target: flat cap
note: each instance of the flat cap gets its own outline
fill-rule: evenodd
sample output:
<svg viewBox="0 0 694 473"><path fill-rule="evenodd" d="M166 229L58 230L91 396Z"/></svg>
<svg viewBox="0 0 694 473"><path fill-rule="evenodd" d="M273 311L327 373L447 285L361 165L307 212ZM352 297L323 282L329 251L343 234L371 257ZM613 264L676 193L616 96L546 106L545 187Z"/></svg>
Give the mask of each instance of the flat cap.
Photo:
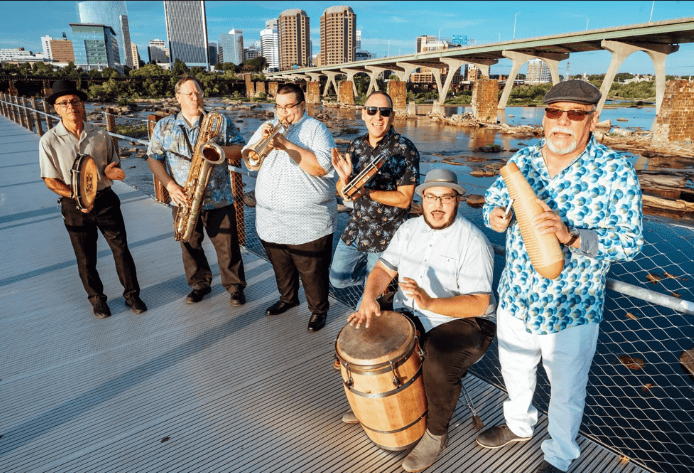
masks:
<svg viewBox="0 0 694 473"><path fill-rule="evenodd" d="M595 105L600 101L602 94L598 88L586 81L574 79L560 82L552 87L543 97L543 102L547 104L558 102L569 102L582 104Z"/></svg>

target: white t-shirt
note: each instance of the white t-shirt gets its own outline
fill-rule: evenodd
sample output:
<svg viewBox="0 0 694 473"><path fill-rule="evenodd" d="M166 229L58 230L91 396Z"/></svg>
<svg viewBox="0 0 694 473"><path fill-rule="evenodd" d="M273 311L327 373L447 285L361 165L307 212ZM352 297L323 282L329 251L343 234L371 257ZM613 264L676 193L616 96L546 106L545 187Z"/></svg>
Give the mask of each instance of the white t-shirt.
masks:
<svg viewBox="0 0 694 473"><path fill-rule="evenodd" d="M453 224L443 230L434 230L427 225L422 215L404 223L396 232L388 247L381 256L380 261L391 270L397 271L399 282L404 277L411 278L432 297L443 298L472 294L491 294L490 303L483 317L493 319L495 314L496 302L492 293L494 258L492 246L481 230L461 216L457 216ZM457 319L419 308L400 288L394 296L394 310L407 308L418 316L427 331L439 325Z"/></svg>

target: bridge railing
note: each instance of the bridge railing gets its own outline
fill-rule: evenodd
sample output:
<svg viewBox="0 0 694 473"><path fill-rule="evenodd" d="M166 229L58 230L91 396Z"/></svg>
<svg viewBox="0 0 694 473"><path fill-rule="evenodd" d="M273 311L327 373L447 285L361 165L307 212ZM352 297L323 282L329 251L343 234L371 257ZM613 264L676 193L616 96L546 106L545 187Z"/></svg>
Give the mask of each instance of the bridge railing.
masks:
<svg viewBox="0 0 694 473"><path fill-rule="evenodd" d="M645 246L633 262L613 264L607 284L607 298L598 346L590 374L582 434L623 455L623 461L633 461L653 471L694 472L694 461L689 451L694 442L694 307L694 243L694 229L673 223L666 223L646 218L644 222ZM255 204L252 193L243 187L253 188L255 174L236 166L231 167L237 208L239 236L245 248L263 257L267 257L255 232ZM25 100L0 94L0 110L4 116L40 133L43 121L49 129L59 118L49 113L48 105L43 102L41 111L35 102L25 106ZM461 204L458 212L483 230L493 244L496 253L494 290L504 265L504 236L488 230L484 227L480 210ZM474 374L503 389L504 385L500 372L497 348L493 344L482 361L473 368ZM539 377L534 402L540 410L546 412L551 389L542 370L538 370ZM331 288L332 296L355 308L363 288L339 289ZM104 116L107 126L112 117L119 127L140 126L143 120L121 117L107 111ZM148 144L145 134L111 133L112 138L142 145ZM339 213L335 243L348 218L347 213Z"/></svg>

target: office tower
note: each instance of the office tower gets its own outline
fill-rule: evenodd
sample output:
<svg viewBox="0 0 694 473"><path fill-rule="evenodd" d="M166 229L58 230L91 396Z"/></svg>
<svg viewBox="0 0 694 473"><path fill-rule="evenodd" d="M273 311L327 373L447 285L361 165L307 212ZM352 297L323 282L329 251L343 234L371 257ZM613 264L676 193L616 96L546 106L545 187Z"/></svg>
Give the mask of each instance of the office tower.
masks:
<svg viewBox="0 0 694 473"><path fill-rule="evenodd" d="M221 34L218 38L218 48L219 62L224 63L232 63L239 66L244 60L243 51L243 31L238 29L231 29L228 34Z"/></svg>
<svg viewBox="0 0 694 473"><path fill-rule="evenodd" d="M148 51L149 59L149 63L155 63L159 64L164 63L169 63L169 56L168 49L165 42L159 39L154 39L149 41Z"/></svg>
<svg viewBox="0 0 694 473"><path fill-rule="evenodd" d="M53 59L51 47L50 43L53 38L51 36L47 35L41 37L42 46L43 52L44 57L48 59Z"/></svg>
<svg viewBox="0 0 694 473"><path fill-rule="evenodd" d="M310 29L310 20L305 11L298 9L289 9L282 12L279 17L278 24L278 35L280 54L280 70L286 70L301 67L309 66L311 62Z"/></svg>
<svg viewBox="0 0 694 473"><path fill-rule="evenodd" d="M266 20L265 29L260 31L261 43L261 51L267 62L269 72L278 72L280 67L279 55L278 24L278 19Z"/></svg>
<svg viewBox="0 0 694 473"><path fill-rule="evenodd" d="M260 50L259 50L254 47L250 47L248 48L244 48L244 62L250 60L254 59L260 56L261 56L261 54Z"/></svg>
<svg viewBox="0 0 694 473"><path fill-rule="evenodd" d="M126 1L83 1L77 3L78 15L80 19L79 23L84 24L92 24L103 25L111 27L114 31L119 49L119 64L128 64L127 59L130 54L130 35L128 31ZM122 30L125 26L126 31Z"/></svg>
<svg viewBox="0 0 694 473"><path fill-rule="evenodd" d="M424 48L428 43L432 43L436 41L436 37L434 36L424 35L416 38L416 53L424 52Z"/></svg>
<svg viewBox="0 0 694 473"><path fill-rule="evenodd" d="M208 46L209 62L210 65L215 65L219 62L218 59L218 48L217 43L211 42L210 42Z"/></svg>
<svg viewBox="0 0 694 473"><path fill-rule="evenodd" d="M361 30L356 30L356 37L355 42L356 48L357 50L361 49Z"/></svg>
<svg viewBox="0 0 694 473"><path fill-rule="evenodd" d="M62 63L66 64L69 62L75 62L74 51L72 41L68 40L65 33L62 34L62 39L51 39L50 44L51 57L54 63Z"/></svg>
<svg viewBox="0 0 694 473"><path fill-rule="evenodd" d="M325 10L320 19L320 32L322 64L325 65L338 64L355 61L356 45L356 15L350 7L346 6L334 6Z"/></svg>
<svg viewBox="0 0 694 473"><path fill-rule="evenodd" d="M125 49L125 62L128 67L133 68L133 60L129 29L128 21L128 17L125 15L120 15L119 19L120 23L123 45Z"/></svg>
<svg viewBox="0 0 694 473"><path fill-rule="evenodd" d="M131 43L131 55L133 62L133 69L139 69L140 66L139 61L140 63L140 58L137 45L135 43Z"/></svg>
<svg viewBox="0 0 694 473"><path fill-rule="evenodd" d="M107 67L116 69L119 73L123 74L123 67L120 61L119 51L117 39L115 31L110 26L101 24L92 24L70 23L72 30L74 56L76 66L81 67L85 70L102 70Z"/></svg>
<svg viewBox="0 0 694 473"><path fill-rule="evenodd" d="M526 76L525 82L530 84L545 83L551 81L551 75L550 70L546 63L540 59L533 59L528 61Z"/></svg>
<svg viewBox="0 0 694 473"><path fill-rule="evenodd" d="M170 61L173 65L176 59L183 61L188 67L203 67L209 71L208 56L208 38L205 7L205 1L165 1L164 5Z"/></svg>

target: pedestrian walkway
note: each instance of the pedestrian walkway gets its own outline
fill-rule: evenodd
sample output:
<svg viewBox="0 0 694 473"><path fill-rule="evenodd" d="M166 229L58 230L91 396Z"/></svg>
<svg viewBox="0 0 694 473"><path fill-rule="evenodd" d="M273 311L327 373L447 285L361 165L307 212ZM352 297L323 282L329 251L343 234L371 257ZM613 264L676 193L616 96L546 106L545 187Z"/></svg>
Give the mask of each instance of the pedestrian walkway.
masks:
<svg viewBox="0 0 694 473"><path fill-rule="evenodd" d="M273 272L269 263L244 249L243 255L248 283L246 306L232 309L214 265L213 293L199 304L189 305L183 301L189 289L185 281L178 242L174 242L170 209L119 181L113 186L120 198L131 247L148 312L135 316L124 304L111 253L102 237L99 241L99 269L113 316L103 320L95 319L77 273L74 255L52 192L41 182L38 161L38 136L0 116L0 240L3 249L0 289L0 472L397 472L407 452L385 452L370 442L360 427L341 423L341 416L348 406L339 375L332 370L334 341L351 309L333 298L326 328L312 335L306 329L310 314L305 303L281 316L265 317L264 310L278 298ZM493 452L477 448L469 411L461 400L451 422L449 445L440 460L426 472L532 472L543 459L539 444L547 436L545 415L532 441ZM580 436L583 453L572 472L638 472L646 471ZM506 394L471 375L463 380L484 423L489 426L502 422L501 404ZM206 249L213 262L215 252L206 240Z"/></svg>

